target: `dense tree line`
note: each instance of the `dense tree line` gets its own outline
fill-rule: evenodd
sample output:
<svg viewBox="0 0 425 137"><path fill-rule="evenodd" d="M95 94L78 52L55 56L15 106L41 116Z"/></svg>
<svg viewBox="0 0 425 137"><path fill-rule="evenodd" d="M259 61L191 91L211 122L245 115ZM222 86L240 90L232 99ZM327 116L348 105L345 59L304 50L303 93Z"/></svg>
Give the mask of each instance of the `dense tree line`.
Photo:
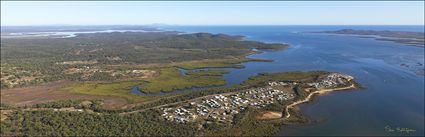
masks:
<svg viewBox="0 0 425 137"><path fill-rule="evenodd" d="M255 118L260 111L254 108L249 108L236 116L233 123L229 125L225 125L218 123L192 123L182 124L174 123L164 120L160 117L161 113L157 111L151 110L128 115L108 114L100 114L102 115L74 112L55 112L50 110L32 111L17 111L12 114L9 119L2 121L0 125L1 129L0 135L29 136L194 136L198 135L203 136L256 136L273 135L277 133L281 124L279 121L262 121Z"/></svg>
<svg viewBox="0 0 425 137"><path fill-rule="evenodd" d="M100 100L90 100L92 101L84 100L59 100L61 101L57 101L45 103L36 104L31 107L36 108L64 108L73 107L79 109L89 109L96 110L102 108L102 101Z"/></svg>
<svg viewBox="0 0 425 137"><path fill-rule="evenodd" d="M159 112L153 111L144 111L146 112L122 116L115 114L103 114L101 115L75 112L57 112L46 110L41 111L31 111L17 112L13 114L12 118L5 122L1 122L2 132L1 130L2 135L36 136L177 136L185 136L194 135L195 130L193 125L172 124L159 118Z"/></svg>

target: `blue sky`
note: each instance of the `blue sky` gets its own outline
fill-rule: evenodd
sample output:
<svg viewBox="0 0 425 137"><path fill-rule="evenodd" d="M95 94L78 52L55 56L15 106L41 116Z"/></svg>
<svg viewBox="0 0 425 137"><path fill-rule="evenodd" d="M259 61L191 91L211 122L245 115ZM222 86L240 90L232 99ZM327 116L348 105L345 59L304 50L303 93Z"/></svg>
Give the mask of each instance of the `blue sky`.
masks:
<svg viewBox="0 0 425 137"><path fill-rule="evenodd" d="M139 2L76 2L7 2L1 1L1 26L20 25L140 25L158 23L174 25L424 25L424 1L408 2L341 2L249 2Z"/></svg>

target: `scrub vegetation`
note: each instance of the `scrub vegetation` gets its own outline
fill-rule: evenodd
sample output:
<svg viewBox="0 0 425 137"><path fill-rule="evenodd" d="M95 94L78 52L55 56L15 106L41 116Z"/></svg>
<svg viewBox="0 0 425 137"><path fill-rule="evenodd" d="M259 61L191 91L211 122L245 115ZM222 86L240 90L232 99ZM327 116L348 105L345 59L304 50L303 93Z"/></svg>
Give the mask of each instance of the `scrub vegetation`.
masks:
<svg viewBox="0 0 425 137"><path fill-rule="evenodd" d="M188 75L192 75L207 76L221 76L230 72L229 70L201 70L199 71L190 71L186 74Z"/></svg>
<svg viewBox="0 0 425 137"><path fill-rule="evenodd" d="M226 83L225 79L221 77L218 77L222 75L216 75L220 73L216 73L215 72L216 76L210 75L204 75L210 73L215 73L210 71L202 72L192 72L188 75L185 76L180 74L179 70L175 68L165 68L160 70L160 75L157 77L153 77L145 80L148 81L143 83L138 88L142 90L142 91L150 93L161 92L166 92L175 90L186 89L194 87L198 87L217 86L225 85Z"/></svg>
<svg viewBox="0 0 425 137"><path fill-rule="evenodd" d="M68 91L69 92L85 94L94 95L110 96L114 96L124 98L130 103L133 103L137 101L143 101L148 100L148 97L139 96L134 94L130 92L131 88L135 85L141 84L141 82L115 82L111 83L105 82L107 83L99 82L83 82L85 83L81 83L73 84L63 88L62 90Z"/></svg>
<svg viewBox="0 0 425 137"><path fill-rule="evenodd" d="M37 85L52 81L61 80L86 81L119 81L143 79L143 78L156 76L155 73L159 67L178 67L188 69L211 67L234 67L239 68L243 67L238 63L249 61L258 61L258 59L248 59L244 57L249 54L256 53L251 49L275 50L287 47L287 45L279 44L268 44L259 42L242 40L241 36L232 36L221 34L197 33L179 35L175 32L115 32L111 33L78 34L76 37L66 38L2 38L1 43L1 88L6 88L21 87L31 85ZM141 88L154 90L149 92L156 92L161 90L165 91L182 88L169 85L170 88L160 89L155 86L165 84L163 77L157 79L148 80L149 82L161 82L161 83L149 85ZM224 83L222 82L217 83L218 79L212 77L213 85L219 85ZM189 87L196 86L182 81L183 87ZM199 87L205 85L205 79L201 78ZM169 74L170 69L161 70L164 74Z"/></svg>
<svg viewBox="0 0 425 137"><path fill-rule="evenodd" d="M242 85L258 85L262 86L268 83L265 82L270 81L275 79L279 79L291 81L311 81L315 80L321 76L327 74L329 74L329 72L321 71L314 71L306 73L307 72L298 71L296 71L294 72L273 73L264 73L254 77L250 77L249 80L245 81Z"/></svg>

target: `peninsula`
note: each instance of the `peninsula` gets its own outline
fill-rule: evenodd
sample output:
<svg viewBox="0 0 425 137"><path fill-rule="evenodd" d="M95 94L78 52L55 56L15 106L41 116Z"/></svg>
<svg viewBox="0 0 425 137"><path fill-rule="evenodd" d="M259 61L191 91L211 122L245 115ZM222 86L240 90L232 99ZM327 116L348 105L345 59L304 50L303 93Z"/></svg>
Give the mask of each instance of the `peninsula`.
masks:
<svg viewBox="0 0 425 137"><path fill-rule="evenodd" d="M2 124L2 135L65 135L69 136L86 135L127 136L131 135L150 136L168 136L172 135L183 136L256 136L273 135L278 132L281 124L304 123L308 121L294 108L299 104L310 101L314 95L326 93L332 91L354 89L358 87L352 76L343 74L320 71L298 72L267 73L252 77L243 83L232 88L214 89L165 96L155 101L151 101L136 105L130 108L114 109L107 109L103 108L104 100L89 100L83 99L58 101L22 107L11 105L1 104ZM125 129L127 132L118 132ZM95 128L99 130L86 130Z"/></svg>
<svg viewBox="0 0 425 137"><path fill-rule="evenodd" d="M385 31L369 30L363 30L345 29L341 29L343 30L329 31L322 31L317 33L321 33L338 34L351 35L369 38L374 38L377 40L387 41L391 41L411 46L414 46L424 48L425 40L425 34L422 32L417 32L397 31L391 31L383 30Z"/></svg>

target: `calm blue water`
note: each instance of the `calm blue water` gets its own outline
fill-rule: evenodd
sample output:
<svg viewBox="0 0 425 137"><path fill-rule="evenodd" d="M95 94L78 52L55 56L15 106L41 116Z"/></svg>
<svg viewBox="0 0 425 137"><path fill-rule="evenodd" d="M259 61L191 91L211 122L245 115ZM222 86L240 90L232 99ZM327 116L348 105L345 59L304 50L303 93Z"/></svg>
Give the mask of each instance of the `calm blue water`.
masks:
<svg viewBox="0 0 425 137"><path fill-rule="evenodd" d="M278 72L299 70L303 71L320 70L342 72L353 76L367 89L333 93L318 98L312 103L301 105L301 111L307 116L320 122L309 125L298 125L284 126L278 135L424 135L424 76L417 75L413 72L424 69L424 55L424 49L415 47L407 46L387 41L379 41L367 38L304 33L315 31L345 29L349 28L356 29L383 30L424 31L424 26L188 26L169 26L162 29L190 32L200 32L221 33L247 36L247 39L268 42L288 43L292 46L286 50L253 55L249 57L271 59L275 62L254 62L242 63L247 67L243 69L232 69L232 72L224 76L230 84L237 84L256 74L264 72ZM416 131L410 134L385 131L385 126L415 129ZM399 66L404 63L409 64L410 68Z"/></svg>

